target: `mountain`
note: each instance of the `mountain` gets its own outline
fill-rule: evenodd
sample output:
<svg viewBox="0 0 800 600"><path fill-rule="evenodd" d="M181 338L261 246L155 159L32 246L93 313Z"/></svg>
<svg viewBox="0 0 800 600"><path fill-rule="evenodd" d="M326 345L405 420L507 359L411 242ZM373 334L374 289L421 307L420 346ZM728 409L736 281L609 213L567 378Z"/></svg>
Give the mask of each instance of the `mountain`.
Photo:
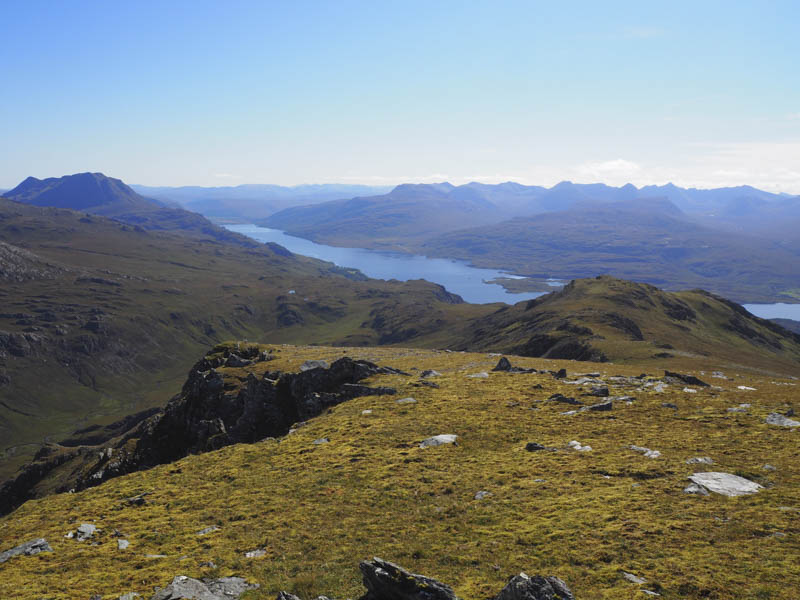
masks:
<svg viewBox="0 0 800 600"><path fill-rule="evenodd" d="M204 423L211 444L220 424L233 422L244 398L254 399L253 410L284 382L297 381L304 361L325 360L332 366L313 370L324 376L337 360L370 361L379 368L356 385L395 389L397 393L362 396L330 405L319 414L258 442L234 444L122 476L81 492L59 494L28 502L0 521L0 552L43 537L51 551L12 557L2 564L0 597L20 600L124 597L135 593L148 600L172 597L170 582L197 587L192 580L240 577L259 586L240 599L274 599L280 589L302 597L359 598L364 592L358 561L378 556L453 586L456 597L506 599L530 596L496 594L518 573L560 577L578 599L646 597L645 591L687 600L742 598L794 599L800 583L794 552L800 472L797 465L797 431L765 421L797 407L796 381L728 365L714 369L714 357L683 358L688 369L666 375L660 365L585 363L507 356L513 366L536 372L493 371L500 356L403 348L294 347L268 344L257 349L275 357L240 367L220 366L206 372L209 383L221 380L222 393L189 385L163 413L172 415L191 398L198 432L205 415L218 415ZM693 485L689 478L709 471L749 482L751 493L732 498ZM376 597L424 600L443 589L429 579L422 590L387 564L383 581L399 583L404 593ZM110 469L119 456L104 442L90 452ZM422 441L449 433L456 442L432 446ZM237 348L234 342L209 352L209 361ZM680 377L710 384L685 383Z"/></svg>
<svg viewBox="0 0 800 600"><path fill-rule="evenodd" d="M362 345L437 338L449 327L486 309L457 303L461 300L436 285L421 281L404 283L369 280L358 272L296 255L277 245L229 243L207 237L148 230L100 216L0 199L0 437L3 441L0 478L6 476L35 453L45 437L63 436L93 421L106 425L128 414L160 404L164 389L177 388L200 350L226 339L250 337L280 342ZM385 312L396 319L387 325L379 316Z"/></svg>
<svg viewBox="0 0 800 600"><path fill-rule="evenodd" d="M536 278L569 279L603 274L650 283L672 289L700 287L742 302L772 302L791 299L800 285L800 272L797 268L798 255L776 241L715 229L691 220L667 199L636 199L612 203L578 202L566 210L510 220L500 223L443 234L420 244L415 250L426 255L466 260L477 266L504 269Z"/></svg>
<svg viewBox="0 0 800 600"><path fill-rule="evenodd" d="M137 185L130 186L136 191L146 196L165 202L170 202L209 217L249 221L266 217L283 209L295 206L312 204L357 196L380 194L389 191L390 187L378 186L335 184L301 185L289 187L264 184L248 184L236 186L214 187L184 186L180 187L156 187Z"/></svg>
<svg viewBox="0 0 800 600"><path fill-rule="evenodd" d="M7 198L36 206L50 206L60 208L65 208L110 216L122 213L163 208L162 203L139 195L120 180L108 177L100 173L81 173L57 178L48 178L41 180L34 177L28 177L16 187L3 195Z"/></svg>
<svg viewBox="0 0 800 600"><path fill-rule="evenodd" d="M800 334L800 321L795 320L791 319L785 319L778 318L774 319L769 319L773 322L788 330L798 334Z"/></svg>
<svg viewBox="0 0 800 600"><path fill-rule="evenodd" d="M213 224L200 214L168 206L163 202L141 196L120 180L108 177L100 173L82 173L56 178L39 179L29 177L16 187L4 194L6 198L34 206L64 208L107 217L149 230L169 231L248 246L254 245L249 239Z"/></svg>

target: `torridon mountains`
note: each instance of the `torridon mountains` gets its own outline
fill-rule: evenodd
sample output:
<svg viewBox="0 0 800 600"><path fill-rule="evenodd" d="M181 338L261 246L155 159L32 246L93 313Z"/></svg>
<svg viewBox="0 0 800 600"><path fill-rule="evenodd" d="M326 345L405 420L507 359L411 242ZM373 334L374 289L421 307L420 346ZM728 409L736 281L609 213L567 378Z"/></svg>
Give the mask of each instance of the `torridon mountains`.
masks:
<svg viewBox="0 0 800 600"><path fill-rule="evenodd" d="M0 200L0 599L114 600L231 599L495 600L796 598L800 583L800 414L800 335L793 320L761 320L736 301L790 299L800 284L793 238L741 230L736 206L789 224L795 200L748 189L732 199L720 191L555 186L401 186L393 190L344 188L269 189L274 219L295 218L333 243L352 243L351 230L383 240L362 246L404 248L454 257L457 248L483 248L461 258L549 278L576 272L562 288L525 303L474 305L434 283L386 281L238 235L185 208L197 190L135 189L96 172L41 180L30 177ZM253 190L225 189L196 200L205 212L223 196L240 214L208 216L247 219ZM399 225L418 208L426 230ZM368 193L358 202L330 195ZM508 212L499 215L489 205L502 201ZM368 213L378 204L383 212L377 222ZM397 198L393 210L380 194Z"/></svg>

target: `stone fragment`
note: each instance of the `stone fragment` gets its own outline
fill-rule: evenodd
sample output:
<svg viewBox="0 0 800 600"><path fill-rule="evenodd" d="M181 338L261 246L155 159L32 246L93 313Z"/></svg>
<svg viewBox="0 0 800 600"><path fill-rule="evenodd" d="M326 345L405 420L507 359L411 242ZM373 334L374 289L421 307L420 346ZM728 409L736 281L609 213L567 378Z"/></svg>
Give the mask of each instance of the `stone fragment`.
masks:
<svg viewBox="0 0 800 600"><path fill-rule="evenodd" d="M489 377L488 373L484 372L481 372L477 373L468 375L469 378L487 378Z"/></svg>
<svg viewBox="0 0 800 600"><path fill-rule="evenodd" d="M256 550L249 551L245 553L245 557L250 558L260 558L266 555L266 550L264 549L254 549Z"/></svg>
<svg viewBox="0 0 800 600"><path fill-rule="evenodd" d="M613 401L608 401L596 404L595 404L588 407L588 410L595 411L609 411L613 409Z"/></svg>
<svg viewBox="0 0 800 600"><path fill-rule="evenodd" d="M97 530L96 525L90 524L85 523L80 525L77 529L76 538L79 541L83 541L88 539L92 537Z"/></svg>
<svg viewBox="0 0 800 600"><path fill-rule="evenodd" d="M207 535L220 529L218 526L209 526L204 528L197 532L197 536L202 536Z"/></svg>
<svg viewBox="0 0 800 600"><path fill-rule="evenodd" d="M765 420L767 424L785 427L796 427L800 426L800 422L790 419L785 416L778 413L770 413Z"/></svg>
<svg viewBox="0 0 800 600"><path fill-rule="evenodd" d="M117 540L118 550L124 550L128 548L130 544L128 540L123 539L119 539Z"/></svg>
<svg viewBox="0 0 800 600"><path fill-rule="evenodd" d="M320 438L313 441L314 446L315 445L320 445L329 443L330 440L327 438Z"/></svg>
<svg viewBox="0 0 800 600"><path fill-rule="evenodd" d="M435 370L430 369L428 370L424 370L420 375L421 378L426 378L437 377L441 376L441 373L440 373Z"/></svg>
<svg viewBox="0 0 800 600"><path fill-rule="evenodd" d="M568 443L568 447L569 447L577 451L591 451L592 447L588 445L581 445L578 441L574 440Z"/></svg>
<svg viewBox="0 0 800 600"><path fill-rule="evenodd" d="M636 584L640 585L646 583L647 580L645 578L639 577L631 573L623 571L622 574L625 579L630 582Z"/></svg>
<svg viewBox="0 0 800 600"><path fill-rule="evenodd" d="M479 491L475 494L474 499L477 500L481 500L489 496L492 496L492 493L487 491Z"/></svg>
<svg viewBox="0 0 800 600"><path fill-rule="evenodd" d="M407 397L405 398L399 399L395 401L397 404L413 404L417 402L416 398L411 397Z"/></svg>
<svg viewBox="0 0 800 600"><path fill-rule="evenodd" d="M686 464L712 464L715 462L709 457L694 457L686 460Z"/></svg>

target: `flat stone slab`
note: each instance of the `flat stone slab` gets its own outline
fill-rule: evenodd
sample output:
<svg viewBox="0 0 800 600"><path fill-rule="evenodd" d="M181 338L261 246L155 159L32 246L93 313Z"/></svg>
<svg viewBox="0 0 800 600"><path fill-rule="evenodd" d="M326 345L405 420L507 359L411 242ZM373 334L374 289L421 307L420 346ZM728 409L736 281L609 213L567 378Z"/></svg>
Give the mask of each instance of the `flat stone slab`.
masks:
<svg viewBox="0 0 800 600"><path fill-rule="evenodd" d="M759 491L764 488L759 484L744 478L732 474L720 472L706 472L702 473L695 473L688 478L698 486L712 492L727 496L736 496L752 494Z"/></svg>
<svg viewBox="0 0 800 600"><path fill-rule="evenodd" d="M426 439L420 444L419 448L424 448L433 447L441 445L455 443L458 436L454 434L440 434Z"/></svg>
<svg viewBox="0 0 800 600"><path fill-rule="evenodd" d="M53 550L44 538L38 538L15 547L9 550L0 553L0 563L3 563L12 558L19 555L30 556L43 552L52 552Z"/></svg>

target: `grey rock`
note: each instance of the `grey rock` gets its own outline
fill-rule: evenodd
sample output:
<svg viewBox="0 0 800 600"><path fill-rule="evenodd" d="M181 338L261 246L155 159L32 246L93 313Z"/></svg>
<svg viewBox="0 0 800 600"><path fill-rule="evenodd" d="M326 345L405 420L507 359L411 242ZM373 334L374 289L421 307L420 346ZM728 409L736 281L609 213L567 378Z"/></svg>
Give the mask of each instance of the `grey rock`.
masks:
<svg viewBox="0 0 800 600"><path fill-rule="evenodd" d="M424 370L420 375L421 378L424 378L437 377L441 376L441 373L431 369L427 370Z"/></svg>
<svg viewBox="0 0 800 600"><path fill-rule="evenodd" d="M288 592L284 591L280 591L276 596L276 600L299 600L301 599L297 596Z"/></svg>
<svg viewBox="0 0 800 600"><path fill-rule="evenodd" d="M502 357L497 364L492 370L498 372L523 373L535 373L538 371L536 369L532 369L512 366L510 362L507 357Z"/></svg>
<svg viewBox="0 0 800 600"><path fill-rule="evenodd" d="M204 536L219 530L220 528L217 526L209 526L204 528L197 532L198 537L199 536Z"/></svg>
<svg viewBox="0 0 800 600"><path fill-rule="evenodd" d="M630 445L629 448L634 451L641 452L645 457L650 458L657 458L661 456L660 451L634 445Z"/></svg>
<svg viewBox="0 0 800 600"><path fill-rule="evenodd" d="M492 493L487 491L479 491L475 494L474 499L477 500L481 500L489 496L492 496Z"/></svg>
<svg viewBox="0 0 800 600"><path fill-rule="evenodd" d="M705 496L709 495L709 491L705 488L701 486L694 483L690 483L686 488L683 489L684 493L701 495L705 495Z"/></svg>
<svg viewBox="0 0 800 600"><path fill-rule="evenodd" d="M567 377L567 372L565 368L563 368L553 374L553 377L557 379L563 379Z"/></svg>
<svg viewBox="0 0 800 600"><path fill-rule="evenodd" d="M768 415L765 421L767 424L786 427L796 427L800 426L800 422L790 419L779 413L772 413Z"/></svg>
<svg viewBox="0 0 800 600"><path fill-rule="evenodd" d="M597 411L609 411L613 409L613 401L609 401L601 403L595 404L588 407L588 410Z"/></svg>
<svg viewBox="0 0 800 600"><path fill-rule="evenodd" d="M135 600L142 597L140 595L136 593L130 592L131 593L127 593L120 595L118 600Z"/></svg>
<svg viewBox="0 0 800 600"><path fill-rule="evenodd" d="M622 576L628 581L632 583L641 585L647 582L646 578L639 577L631 573L623 571Z"/></svg>
<svg viewBox="0 0 800 600"><path fill-rule="evenodd" d="M548 399L548 401L558 402L573 405L582 405L583 403L578 400L574 398L565 396L559 393L551 395Z"/></svg>
<svg viewBox="0 0 800 600"><path fill-rule="evenodd" d="M694 457L686 460L686 464L712 464L715 462L709 457Z"/></svg>
<svg viewBox="0 0 800 600"><path fill-rule="evenodd" d="M477 373L468 375L469 378L487 378L489 377L488 373L484 372L481 372Z"/></svg>
<svg viewBox="0 0 800 600"><path fill-rule="evenodd" d="M706 490L727 496L737 496L751 494L755 493L764 488L761 485L744 478L729 473L717 472L706 472L692 474L689 479L695 484L706 489Z"/></svg>
<svg viewBox="0 0 800 600"><path fill-rule="evenodd" d="M665 402L661 404L662 407L677 410L678 408L678 406L673 403Z"/></svg>
<svg viewBox="0 0 800 600"><path fill-rule="evenodd" d="M254 362L248 359L243 358L235 354L231 354L227 359L225 363L225 367L242 367L250 365Z"/></svg>
<svg viewBox="0 0 800 600"><path fill-rule="evenodd" d="M42 552L53 552L53 550L44 538L39 538L22 544L4 552L0 553L0 564L5 562L11 558L22 555L26 556L30 556L38 554Z"/></svg>
<svg viewBox="0 0 800 600"><path fill-rule="evenodd" d="M249 584L241 577L226 577L212 580L208 579L198 580L180 574L166 587L158 591L150 600L236 600L246 591L259 588L258 584Z"/></svg>
<svg viewBox="0 0 800 600"><path fill-rule="evenodd" d="M315 445L320 445L329 443L330 440L327 438L320 438L313 441L314 446Z"/></svg>
<svg viewBox="0 0 800 600"><path fill-rule="evenodd" d="M775 471L777 470L775 466L772 465L767 463L762 466L762 469L766 471Z"/></svg>
<svg viewBox="0 0 800 600"><path fill-rule="evenodd" d="M538 451L543 450L547 450L548 448L541 444L534 442L528 442L525 447L526 450L530 452Z"/></svg>
<svg viewBox="0 0 800 600"><path fill-rule="evenodd" d="M120 539L117 540L118 550L123 550L127 549L130 545L128 540Z"/></svg>
<svg viewBox="0 0 800 600"><path fill-rule="evenodd" d="M83 541L88 539L92 537L97 530L97 527L94 525L85 523L80 525L77 529L76 538L79 541Z"/></svg>
<svg viewBox="0 0 800 600"><path fill-rule="evenodd" d="M398 404L413 404L417 402L413 397L407 397L405 398L399 399L395 401Z"/></svg>
<svg viewBox="0 0 800 600"><path fill-rule="evenodd" d="M256 550L249 551L245 553L245 557L250 558L258 558L262 557L266 555L266 550L264 549L254 549Z"/></svg>
<svg viewBox="0 0 800 600"><path fill-rule="evenodd" d="M609 390L607 386L597 386L592 389L588 394L589 396L604 397L609 397Z"/></svg>
<svg viewBox="0 0 800 600"><path fill-rule="evenodd" d="M421 575L413 574L393 563L375 557L370 561L362 561L359 566L367 592L362 600L457 600L454 591L449 586L438 581Z"/></svg>
<svg viewBox="0 0 800 600"><path fill-rule="evenodd" d="M418 446L421 448L425 448L454 443L456 442L458 436L454 434L442 434L433 436L426 439Z"/></svg>
<svg viewBox="0 0 800 600"><path fill-rule="evenodd" d="M323 360L308 360L303 363L300 367L300 371L303 372L318 368L326 369L329 368L329 364Z"/></svg>
<svg viewBox="0 0 800 600"><path fill-rule="evenodd" d="M710 385L694 376L688 375L672 372L665 370L664 373L666 379L671 380L676 380L689 385L694 385L704 387L710 387Z"/></svg>
<svg viewBox="0 0 800 600"><path fill-rule="evenodd" d="M574 600L574 596L564 581L556 577L548 576L537 576L531 577L524 573L512 577L494 600Z"/></svg>

